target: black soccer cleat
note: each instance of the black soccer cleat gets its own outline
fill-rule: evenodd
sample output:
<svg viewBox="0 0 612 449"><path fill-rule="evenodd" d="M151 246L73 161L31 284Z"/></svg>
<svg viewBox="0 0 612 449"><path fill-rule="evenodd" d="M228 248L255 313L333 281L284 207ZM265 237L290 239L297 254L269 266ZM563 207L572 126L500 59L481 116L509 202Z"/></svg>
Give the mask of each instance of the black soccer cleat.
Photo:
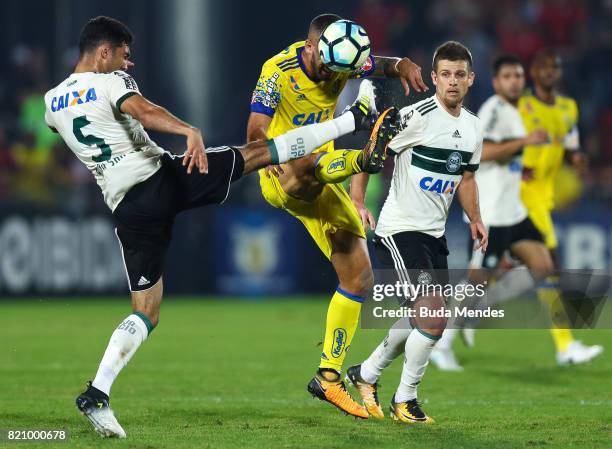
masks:
<svg viewBox="0 0 612 449"><path fill-rule="evenodd" d="M374 124L369 139L360 156L360 161L363 172L374 174L380 172L387 157L387 153L389 142L400 132L400 117L399 110L394 107L390 107L382 112Z"/></svg>
<svg viewBox="0 0 612 449"><path fill-rule="evenodd" d="M110 405L110 399L106 394L92 386L91 380L87 384L88 389L76 398L76 406L86 418L90 421L94 428L101 436L106 437L126 438L126 433L116 419Z"/></svg>

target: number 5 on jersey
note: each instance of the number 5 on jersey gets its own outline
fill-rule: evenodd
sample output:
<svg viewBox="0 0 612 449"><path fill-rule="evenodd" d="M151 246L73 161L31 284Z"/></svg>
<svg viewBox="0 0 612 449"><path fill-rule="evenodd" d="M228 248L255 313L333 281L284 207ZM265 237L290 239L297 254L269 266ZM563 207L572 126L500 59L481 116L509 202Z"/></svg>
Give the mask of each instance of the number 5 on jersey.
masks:
<svg viewBox="0 0 612 449"><path fill-rule="evenodd" d="M103 139L93 135L84 135L81 129L91 123L84 115L74 118L73 123L73 134L80 143L87 145L95 145L101 150L101 154L97 156L93 156L92 158L94 162L103 162L108 160L111 158L112 152L110 147Z"/></svg>

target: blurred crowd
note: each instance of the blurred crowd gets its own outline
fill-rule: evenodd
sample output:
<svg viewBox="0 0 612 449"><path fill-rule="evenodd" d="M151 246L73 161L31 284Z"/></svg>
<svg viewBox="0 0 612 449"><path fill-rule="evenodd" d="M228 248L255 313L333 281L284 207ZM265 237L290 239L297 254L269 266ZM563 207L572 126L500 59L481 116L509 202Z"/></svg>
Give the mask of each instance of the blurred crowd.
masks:
<svg viewBox="0 0 612 449"><path fill-rule="evenodd" d="M370 35L375 53L390 55L408 55L423 65L425 77L429 78L430 56L435 45L447 39L459 40L468 46L473 53L477 81L470 94L469 105L474 111L492 93L489 64L498 53L514 53L528 65L536 51L543 47L555 47L562 56L564 71L562 92L577 99L580 110L581 146L590 158L590 171L584 180L584 193L589 198L612 200L612 85L607 76L612 68L612 0L575 1L567 0L496 0L436 0L424 1L363 0L353 6L352 18L364 26ZM31 204L55 210L60 208L65 212L82 213L105 208L91 175L66 148L61 139L47 128L44 122L44 92L56 82L50 70L47 51L44 46L18 44L8 49L8 56L0 76L0 206Z"/></svg>

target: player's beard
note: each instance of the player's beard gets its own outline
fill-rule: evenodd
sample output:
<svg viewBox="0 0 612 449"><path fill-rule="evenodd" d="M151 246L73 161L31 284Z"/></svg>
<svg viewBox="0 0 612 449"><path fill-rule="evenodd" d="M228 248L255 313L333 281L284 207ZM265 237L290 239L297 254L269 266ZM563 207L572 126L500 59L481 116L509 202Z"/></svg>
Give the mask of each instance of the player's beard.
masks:
<svg viewBox="0 0 612 449"><path fill-rule="evenodd" d="M450 97L446 96L445 99L446 106L453 109L461 105L465 97L465 95L458 95L456 96Z"/></svg>

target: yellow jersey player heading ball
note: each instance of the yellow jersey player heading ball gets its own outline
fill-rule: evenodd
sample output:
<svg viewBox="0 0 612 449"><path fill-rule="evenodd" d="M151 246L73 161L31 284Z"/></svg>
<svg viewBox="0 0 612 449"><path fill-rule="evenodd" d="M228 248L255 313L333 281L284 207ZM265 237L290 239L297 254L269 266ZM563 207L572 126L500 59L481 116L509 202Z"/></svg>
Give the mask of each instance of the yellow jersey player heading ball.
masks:
<svg viewBox="0 0 612 449"><path fill-rule="evenodd" d="M381 168L379 164L369 164L368 152L335 149L332 141L318 148L315 155L306 156L303 163L292 163L269 167L260 171L260 182L263 196L273 206L285 210L302 222L320 249L331 262L338 276L339 284L332 297L327 314L325 337L318 371L308 386L308 390L319 399L329 402L349 414L367 419L368 414L364 407L355 402L346 391L340 373L346 354L356 330L363 297L372 283L373 275L366 244L364 227L374 220L361 203L357 209L340 183L351 175ZM349 79L363 77L370 75L401 79L408 95L408 82L418 91L428 90L421 77L420 67L408 59L369 56L360 68L351 72L334 72L322 62L319 50L320 37L328 27L342 18L333 14L322 14L312 19L306 40L293 43L264 63L252 97L247 133L248 141L263 140L309 124L324 122L333 118L339 95ZM374 107L373 90L370 83L362 84L362 92L370 97L370 108ZM377 123L392 119L393 113L385 110ZM386 147L386 142L372 142Z"/></svg>

